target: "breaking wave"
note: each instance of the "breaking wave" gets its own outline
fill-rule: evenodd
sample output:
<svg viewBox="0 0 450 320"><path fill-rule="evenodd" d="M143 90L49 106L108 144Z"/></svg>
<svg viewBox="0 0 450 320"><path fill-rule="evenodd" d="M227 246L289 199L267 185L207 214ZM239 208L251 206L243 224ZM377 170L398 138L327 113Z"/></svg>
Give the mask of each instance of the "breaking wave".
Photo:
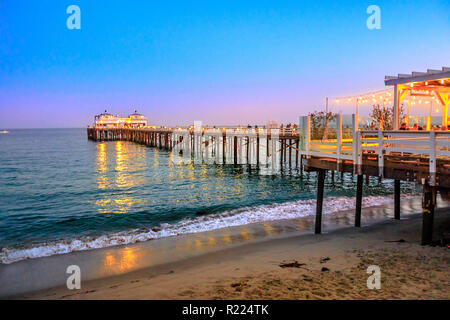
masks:
<svg viewBox="0 0 450 320"><path fill-rule="evenodd" d="M63 240L36 245L25 248L3 248L0 253L0 263L8 264L26 259L35 258L106 247L128 244L184 234L203 232L228 227L237 226L260 222L287 219L295 219L315 214L315 206L316 200L310 199L290 202L241 208L220 213L201 216L182 220L173 224L162 223L158 228L136 229L108 234L95 237L84 237L77 239ZM323 214L330 214L355 208L355 197L330 197L323 200ZM363 198L363 207L369 207L378 206L392 202L392 197L378 196L368 196Z"/></svg>

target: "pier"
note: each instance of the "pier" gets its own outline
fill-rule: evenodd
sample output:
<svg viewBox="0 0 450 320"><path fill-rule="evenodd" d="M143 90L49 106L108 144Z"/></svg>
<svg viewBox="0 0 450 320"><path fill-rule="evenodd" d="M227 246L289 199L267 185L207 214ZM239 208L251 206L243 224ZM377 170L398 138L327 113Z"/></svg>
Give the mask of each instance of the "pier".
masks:
<svg viewBox="0 0 450 320"><path fill-rule="evenodd" d="M181 153L187 160L202 161L213 164L248 164L265 166L275 169L285 166L294 166L309 172L317 171L317 203L315 233L321 233L322 225L322 207L324 192L324 180L327 171L357 174L355 217L355 227L361 227L361 214L363 191L363 178L372 176L394 180L394 219L400 219L400 191L401 181L413 182L422 186L422 210L423 214L422 235L422 245L432 244L434 212L438 192L444 200L450 200L450 132L448 128L448 107L450 100L450 67L439 70L429 70L425 72L414 72L409 75L400 74L396 77L386 77L385 84L394 88L394 99L393 130L361 128L358 114L346 115L338 114L334 120L327 123L327 136L317 134L311 124L311 116L300 116L298 126L289 128L280 128L267 126L267 128L216 127L204 126L199 122L188 128L147 126L141 127L112 127L94 126L87 129L88 139L95 141L129 141ZM400 130L400 103L408 95L435 96L442 106L442 130L432 130L429 121L426 130Z"/></svg>

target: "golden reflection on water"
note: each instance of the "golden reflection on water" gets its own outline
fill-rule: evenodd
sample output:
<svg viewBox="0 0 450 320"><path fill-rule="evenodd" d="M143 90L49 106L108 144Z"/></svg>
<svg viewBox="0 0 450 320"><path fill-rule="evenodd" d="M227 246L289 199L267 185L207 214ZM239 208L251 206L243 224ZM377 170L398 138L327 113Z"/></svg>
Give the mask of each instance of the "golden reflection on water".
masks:
<svg viewBox="0 0 450 320"><path fill-rule="evenodd" d="M108 179L105 173L107 172L107 163L106 148L106 144L107 143L104 142L97 144L97 159L96 163L97 167L97 180L98 188L101 189L106 189L108 184Z"/></svg>
<svg viewBox="0 0 450 320"><path fill-rule="evenodd" d="M97 185L98 189L102 190L114 188L125 190L138 186L145 185L146 181L143 175L133 174L133 172L146 167L146 150L138 145L119 141L108 143L104 142L97 144ZM104 214L118 213L120 214L132 212L136 206L144 204L146 201L135 196L128 195L127 193L122 193L118 194L105 194L106 197L96 200L95 204L99 213ZM114 163L107 163L114 158Z"/></svg>

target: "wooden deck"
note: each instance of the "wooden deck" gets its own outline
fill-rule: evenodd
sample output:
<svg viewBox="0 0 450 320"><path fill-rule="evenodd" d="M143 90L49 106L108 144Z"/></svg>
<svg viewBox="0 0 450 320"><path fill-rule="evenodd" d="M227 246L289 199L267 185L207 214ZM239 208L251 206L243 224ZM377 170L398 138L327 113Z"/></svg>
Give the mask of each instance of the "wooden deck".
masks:
<svg viewBox="0 0 450 320"><path fill-rule="evenodd" d="M394 179L394 196L395 218L400 220L400 181L414 182L423 186L423 217L422 244L432 243L433 216L437 193L440 192L443 199L449 199L450 189L450 131L383 131L357 130L357 118L354 114L352 128L346 128L345 139L342 128L342 117L338 116L334 139L313 139L309 117L301 117L299 129L231 128L198 127L182 128L155 127L133 128L115 128L89 127L87 131L88 139L96 141L113 141L118 140L129 141L182 153L190 161L192 157L199 157L201 162L208 158L209 163L224 164L254 164L277 168L285 166L299 166L302 170L317 171L317 205L315 233L321 233L321 226L325 171L349 172L357 175L357 182L355 216L355 226L361 227L362 188L363 176L375 176L385 179Z"/></svg>

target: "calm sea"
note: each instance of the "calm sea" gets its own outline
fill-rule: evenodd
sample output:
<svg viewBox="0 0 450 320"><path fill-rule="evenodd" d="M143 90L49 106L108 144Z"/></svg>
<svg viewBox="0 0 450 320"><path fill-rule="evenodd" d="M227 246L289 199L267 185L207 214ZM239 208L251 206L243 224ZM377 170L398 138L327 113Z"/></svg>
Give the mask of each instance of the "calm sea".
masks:
<svg viewBox="0 0 450 320"><path fill-rule="evenodd" d="M9 263L23 259L147 240L184 233L196 232L261 221L300 217L314 213L315 173L301 175L298 169L288 167L274 175L254 166L244 166L183 163L178 156L169 152L128 142L93 142L87 140L85 129L38 129L34 130L12 130L7 134L0 134L0 258L2 263ZM350 175L332 177L328 174L326 182L326 192L325 211L330 213L354 207L355 179ZM393 190L392 182L387 180L380 182L375 177L364 188L364 205L369 206L391 201ZM416 188L411 184L402 184L403 193L416 193Z"/></svg>

